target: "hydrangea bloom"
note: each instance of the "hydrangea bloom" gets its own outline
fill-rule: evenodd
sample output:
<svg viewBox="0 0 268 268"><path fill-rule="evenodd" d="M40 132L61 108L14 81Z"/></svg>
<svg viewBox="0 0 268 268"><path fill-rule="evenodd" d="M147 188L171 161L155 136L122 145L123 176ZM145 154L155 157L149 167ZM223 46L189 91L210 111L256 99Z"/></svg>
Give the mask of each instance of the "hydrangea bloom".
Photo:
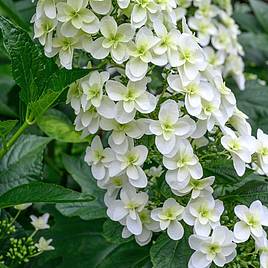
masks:
<svg viewBox="0 0 268 268"><path fill-rule="evenodd" d="M215 177L203 178L203 164L206 157L201 148L213 141L216 145L217 153L232 158L236 172L241 177L248 166L261 174L268 174L268 149L267 135L259 130L256 140L251 134L251 129L246 116L237 109L234 94L225 84L223 77L231 73L242 90L244 86L243 65L241 58L243 51L237 40L239 30L231 17L229 7L225 10L208 0L179 0L175 1L85 0L39 0L33 20L36 37L44 47L46 55L50 57L58 55L60 66L69 69L77 66L89 69L89 75L77 81L70 87L67 98L76 115L75 128L84 136L95 135L87 149L85 158L99 187L106 190L104 198L108 217L122 225L122 237L134 235L138 245L146 245L151 241L154 232L166 231L171 240L180 240L184 234L182 219L188 225L193 227L194 235L190 236L189 243L195 251L189 262L189 268L209 267L212 262L221 267L232 260L236 255L234 239L239 242L247 240L251 233L256 240L265 237L262 226L267 226L266 209L259 202L253 203L249 209L243 206L236 207L235 212L240 221L235 225L234 234L220 223L224 207L222 201L213 199L213 185ZM168 187L170 197L155 195L154 186ZM87 54L90 61L82 64L77 62L77 57ZM33 223L40 228L47 228L45 218L42 225L37 225L37 219L33 219ZM262 254L262 264L267 262L267 255ZM181 204L188 205L184 208Z"/></svg>

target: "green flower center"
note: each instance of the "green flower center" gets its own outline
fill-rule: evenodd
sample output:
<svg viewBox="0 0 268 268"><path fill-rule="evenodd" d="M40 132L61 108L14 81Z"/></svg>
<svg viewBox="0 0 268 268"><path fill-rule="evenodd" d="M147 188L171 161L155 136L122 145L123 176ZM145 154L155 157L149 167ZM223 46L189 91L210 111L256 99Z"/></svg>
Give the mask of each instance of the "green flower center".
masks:
<svg viewBox="0 0 268 268"><path fill-rule="evenodd" d="M197 85L195 84L192 84L188 85L185 89L186 93L189 95L196 95L198 93L199 89Z"/></svg>
<svg viewBox="0 0 268 268"><path fill-rule="evenodd" d="M128 164L129 165L134 165L138 159L139 158L138 155L130 154L130 156L129 154L127 158Z"/></svg>
<svg viewBox="0 0 268 268"><path fill-rule="evenodd" d="M185 59L185 61L189 62L190 61L192 57L191 52L189 49L185 49L182 53L183 59Z"/></svg>
<svg viewBox="0 0 268 268"><path fill-rule="evenodd" d="M165 218L168 220L175 220L177 215L176 214L172 208L167 208L164 213Z"/></svg>
<svg viewBox="0 0 268 268"><path fill-rule="evenodd" d="M89 99L99 96L100 93L99 88L97 85L94 85L88 89L88 99Z"/></svg>
<svg viewBox="0 0 268 268"><path fill-rule="evenodd" d="M133 201L130 201L126 206L127 209L134 210L139 207L139 204Z"/></svg>
<svg viewBox="0 0 268 268"><path fill-rule="evenodd" d="M259 153L263 156L268 156L268 147L265 147L261 148L261 149Z"/></svg>
<svg viewBox="0 0 268 268"><path fill-rule="evenodd" d="M201 209L200 207L199 214L204 218L209 218L210 214L210 211L206 208L202 207Z"/></svg>
<svg viewBox="0 0 268 268"><path fill-rule="evenodd" d="M115 177L114 179L113 177L111 181L114 186L121 187L122 185L122 179L119 177Z"/></svg>
<svg viewBox="0 0 268 268"><path fill-rule="evenodd" d="M241 147L240 143L236 140L232 140L231 142L230 140L229 147L230 149L234 151L237 151L241 149Z"/></svg>
<svg viewBox="0 0 268 268"><path fill-rule="evenodd" d="M215 255L219 253L220 253L221 249L221 247L217 244L211 244L210 246L209 244L208 251L209 253L213 255Z"/></svg>
<svg viewBox="0 0 268 268"><path fill-rule="evenodd" d="M259 220L254 217L254 216L250 214L247 216L248 222L248 224L253 227L253 228L258 226L259 224Z"/></svg>
<svg viewBox="0 0 268 268"><path fill-rule="evenodd" d="M166 133L172 133L174 130L173 125L167 122L163 124L162 125L162 130Z"/></svg>

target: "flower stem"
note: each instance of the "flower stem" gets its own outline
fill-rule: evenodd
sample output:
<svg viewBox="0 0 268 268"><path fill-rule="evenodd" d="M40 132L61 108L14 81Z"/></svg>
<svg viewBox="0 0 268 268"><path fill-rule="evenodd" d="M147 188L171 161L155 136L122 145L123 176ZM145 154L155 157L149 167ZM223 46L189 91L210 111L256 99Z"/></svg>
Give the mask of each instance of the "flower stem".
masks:
<svg viewBox="0 0 268 268"><path fill-rule="evenodd" d="M6 144L0 151L0 159L4 158L3 157L9 150L12 146L14 144L24 131L29 125L27 121L25 121L15 133Z"/></svg>
<svg viewBox="0 0 268 268"><path fill-rule="evenodd" d="M12 220L9 225L12 226L10 225L14 224L16 220L19 216L21 212L21 211L20 209Z"/></svg>

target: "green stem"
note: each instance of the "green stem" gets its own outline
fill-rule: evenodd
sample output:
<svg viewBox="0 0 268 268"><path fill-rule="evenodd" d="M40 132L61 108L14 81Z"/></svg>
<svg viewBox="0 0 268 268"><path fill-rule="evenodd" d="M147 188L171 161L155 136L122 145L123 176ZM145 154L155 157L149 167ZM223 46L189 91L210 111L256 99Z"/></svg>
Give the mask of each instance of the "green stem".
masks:
<svg viewBox="0 0 268 268"><path fill-rule="evenodd" d="M17 140L22 134L24 131L29 125L27 121L28 120L26 120L15 133L2 149L0 151L0 159L4 158L3 157L8 151Z"/></svg>
<svg viewBox="0 0 268 268"><path fill-rule="evenodd" d="M32 239L34 236L38 231L39 230L34 230L32 234L28 237L28 239Z"/></svg>
<svg viewBox="0 0 268 268"><path fill-rule="evenodd" d="M21 211L20 209L12 220L9 225L10 225L14 224L16 220L19 216L21 212Z"/></svg>

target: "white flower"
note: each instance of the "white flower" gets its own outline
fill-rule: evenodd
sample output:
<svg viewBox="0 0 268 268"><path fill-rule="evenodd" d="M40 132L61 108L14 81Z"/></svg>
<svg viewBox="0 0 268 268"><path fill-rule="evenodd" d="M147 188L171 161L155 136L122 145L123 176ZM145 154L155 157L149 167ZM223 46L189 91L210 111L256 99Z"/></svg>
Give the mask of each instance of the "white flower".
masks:
<svg viewBox="0 0 268 268"><path fill-rule="evenodd" d="M99 21L97 17L93 12L86 8L88 4L88 0L67 0L67 3L61 2L58 3L57 6L58 13L57 18L60 22L64 22L61 27L61 32L64 36L68 37L72 37L76 35L80 29L89 34L97 33L99 29Z"/></svg>
<svg viewBox="0 0 268 268"><path fill-rule="evenodd" d="M260 268L267 268L268 266L268 253L266 252L262 253L260 255Z"/></svg>
<svg viewBox="0 0 268 268"><path fill-rule="evenodd" d="M108 176L108 169L107 169L112 161L114 160L114 156L113 151L109 148L105 148L104 150L101 140L99 136L95 136L91 143L91 146L87 147L85 158L85 160L91 168L92 174L96 180L102 180Z"/></svg>
<svg viewBox="0 0 268 268"><path fill-rule="evenodd" d="M163 154L169 154L174 148L176 144L176 137L185 138L189 137L195 129L195 122L187 116L179 118L180 114L178 104L173 100L168 100L161 104L159 115L159 121L151 121L149 126L150 132L156 136L155 141L158 150Z"/></svg>
<svg viewBox="0 0 268 268"><path fill-rule="evenodd" d="M44 239L44 237L40 237L39 241L37 241L39 242L35 244L35 246L38 250L39 252L50 251L55 249L54 247L49 244L52 242L52 239L47 239L49 240Z"/></svg>
<svg viewBox="0 0 268 268"><path fill-rule="evenodd" d="M244 64L242 59L240 56L233 54L232 54L227 57L226 62L224 66L224 73L223 71L224 76L228 76L226 75L231 74L241 90L244 90L245 88L245 77L243 73L244 68Z"/></svg>
<svg viewBox="0 0 268 268"><path fill-rule="evenodd" d="M82 95L81 102L83 110L85 111L89 109L91 105L98 107L102 104L101 103L103 95L103 88L104 84L109 78L109 73L105 71L100 73L97 71L92 71L94 72L90 73L89 77L82 80L81 82L81 86L84 94Z"/></svg>
<svg viewBox="0 0 268 268"><path fill-rule="evenodd" d="M141 138L144 134L145 132L144 119L142 119L134 120L130 122L125 124L121 124L114 120L102 118L100 124L100 125L103 130L110 131L112 130L111 137L110 135L109 139L111 138L115 144L120 145L124 143L127 143L127 137L129 137L137 139Z"/></svg>
<svg viewBox="0 0 268 268"><path fill-rule="evenodd" d="M237 130L240 135L251 135L252 130L250 125L247 121L248 118L249 120L249 117L238 109L236 106L233 115L229 118L228 123L229 123Z"/></svg>
<svg viewBox="0 0 268 268"><path fill-rule="evenodd" d="M126 9L129 5L130 4L130 0L117 0L117 2L118 6L122 9Z"/></svg>
<svg viewBox="0 0 268 268"><path fill-rule="evenodd" d="M263 131L259 129L258 129L257 133L256 152L256 153L258 157L258 164L262 170L267 176L268 174L268 135L263 133Z"/></svg>
<svg viewBox="0 0 268 268"><path fill-rule="evenodd" d="M218 50L220 50L229 51L231 48L232 50L232 44L231 40L230 33L223 25L219 25L219 27L216 34L212 37L211 41L213 46Z"/></svg>
<svg viewBox="0 0 268 268"><path fill-rule="evenodd" d="M39 0L37 3L36 11L36 15L37 19L44 15L50 19L55 19L56 17L56 9L55 0Z"/></svg>
<svg viewBox="0 0 268 268"><path fill-rule="evenodd" d="M35 230L39 230L48 229L51 227L48 224L49 215L50 214L46 213L45 214L39 217L37 217L33 215L30 216L31 220L32 220L31 223L34 226Z"/></svg>
<svg viewBox="0 0 268 268"><path fill-rule="evenodd" d="M182 214L184 209L185 208L178 203L177 203L175 199L171 198L168 198L164 203L162 208L157 208L153 210L152 209L151 215L152 219L156 221L160 222L160 229L162 230L166 230L167 228L167 233L170 238L174 240L179 240L183 237L184 231L183 227L179 221L180 220L182 219Z"/></svg>
<svg viewBox="0 0 268 268"><path fill-rule="evenodd" d="M117 107L115 103L107 96L103 96L101 102L100 106L96 108L98 114L108 119L114 119L117 115Z"/></svg>
<svg viewBox="0 0 268 268"><path fill-rule="evenodd" d="M230 118L233 114L235 109L236 101L235 97L231 90L225 85L225 83L220 75L214 77L214 82L217 88L221 95L221 108L226 114L226 116Z"/></svg>
<svg viewBox="0 0 268 268"><path fill-rule="evenodd" d="M67 69L72 69L72 65L74 49L79 49L81 46L80 38L79 36L67 37L63 36L58 29L57 27L57 33L55 38L53 39L52 44L52 52L46 51L45 52L48 57L52 57L56 55L58 52L61 65Z"/></svg>
<svg viewBox="0 0 268 268"><path fill-rule="evenodd" d="M181 76L183 77L185 76L184 80L185 79L190 81L195 79L199 73L199 71L204 71L207 66L207 62L205 58L205 54L204 53L197 43L194 38L191 34L183 33L182 33L179 40L178 47L178 52L176 57L172 57L170 63L172 67L178 67L181 72Z"/></svg>
<svg viewBox="0 0 268 268"><path fill-rule="evenodd" d="M217 266L224 267L225 264L231 262L235 258L236 254L236 245L233 241L233 234L227 227L223 226L219 226L214 229L212 234L210 237L206 237L197 235L191 235L189 239L189 244L191 248L195 250L195 251L191 257L188 264L188 268L209 268L212 262L216 264Z"/></svg>
<svg viewBox="0 0 268 268"><path fill-rule="evenodd" d="M142 233L138 235L135 235L135 239L137 243L141 246L144 246L148 244L151 240L153 233L153 232L157 232L160 230L158 222L152 220L150 216L150 211L147 209L143 209L139 214L140 219L142 223ZM127 227L124 227L122 232L122 236L123 238L127 238L131 236L132 234L128 229Z"/></svg>
<svg viewBox="0 0 268 268"><path fill-rule="evenodd" d="M192 0L178 0L176 1L179 7L187 8L191 6L192 2Z"/></svg>
<svg viewBox="0 0 268 268"><path fill-rule="evenodd" d="M148 63L152 61L152 55L150 51L151 48L156 45L159 41L159 39L155 36L153 34L151 30L145 27L142 27L137 33L135 37L135 43L131 42L129 46L129 52L130 58L126 65L126 74L128 78L132 81L137 81L142 79L146 75L148 68Z"/></svg>
<svg viewBox="0 0 268 268"><path fill-rule="evenodd" d="M113 80L109 80L106 84L106 91L110 99L114 100L119 102L118 105L123 107L125 113L130 114L137 110L143 113L150 113L155 109L156 105L156 99L153 95L146 91L147 77L137 82L128 81L127 87L121 83ZM123 123L122 120L119 120L116 118L120 123ZM132 118L128 121L130 121L134 118Z"/></svg>
<svg viewBox="0 0 268 268"><path fill-rule="evenodd" d="M177 75L169 75L167 79L170 88L177 92L185 94L185 106L189 114L196 116L200 114L202 110L202 105L201 100L203 99L207 101L212 101L214 96L214 90L211 85L211 84L206 81L202 80L200 76L198 76L192 81L188 83L186 84L188 85L183 85L183 81L181 80L181 76Z"/></svg>
<svg viewBox="0 0 268 268"><path fill-rule="evenodd" d="M169 62L172 61L172 57L176 57L177 55L177 45L179 41L180 33L177 29L171 29L169 32L167 29L161 21L157 20L153 23L155 34L160 38L160 42L153 48L154 55L153 53L152 63L157 64L155 65L161 66L165 65Z"/></svg>
<svg viewBox="0 0 268 268"><path fill-rule="evenodd" d="M216 34L217 32L216 28L210 20L205 18L202 19L194 17L191 17L188 22L189 23L189 27L194 30L197 31L198 40L201 46L206 46L209 44L211 36Z"/></svg>
<svg viewBox="0 0 268 268"><path fill-rule="evenodd" d="M83 131L81 136L84 137L85 137L91 134L95 134L99 129L100 125L100 121L101 117L94 106L92 106L89 108L90 109L84 112L82 109L77 115L74 122L76 132L77 131Z"/></svg>
<svg viewBox="0 0 268 268"><path fill-rule="evenodd" d="M215 50L211 47L207 47L203 48L205 54L208 62L210 64L214 67L219 67L219 68L224 64L225 58L225 52L221 50Z"/></svg>
<svg viewBox="0 0 268 268"><path fill-rule="evenodd" d="M135 235L140 235L142 232L142 223L139 214L144 208L148 201L148 195L144 192L139 192L138 194L133 186L127 185L121 190L120 195L120 200L116 200L110 203L108 207L107 214L113 221L121 221L123 220L126 226L131 233Z"/></svg>
<svg viewBox="0 0 268 268"><path fill-rule="evenodd" d="M196 6L198 6L198 10L196 11L195 16L200 19L208 18L212 18L216 16L218 13L218 7L212 4L211 5L211 0L194 0L195 7Z"/></svg>
<svg viewBox="0 0 268 268"><path fill-rule="evenodd" d="M109 16L105 16L101 21L100 27L100 31L103 36L99 38L94 41L86 40L83 44L85 50L89 52L94 58L99 59L103 59L107 57L110 52L112 57L116 63L120 64L127 60L129 56L128 53L128 43L133 37L135 32L132 27L130 23L125 23L118 26L114 18Z"/></svg>
<svg viewBox="0 0 268 268"><path fill-rule="evenodd" d="M110 203L116 199L120 191L123 187L128 184L128 176L127 178L126 174L122 174L113 177L109 177L108 180L100 181L98 181L98 185L99 187L107 190L107 191L104 196L104 201L107 207L108 207Z"/></svg>
<svg viewBox="0 0 268 268"><path fill-rule="evenodd" d="M110 0L89 0L90 5L94 12L98 13L99 14L103 15L108 14L112 7L112 1Z"/></svg>
<svg viewBox="0 0 268 268"><path fill-rule="evenodd" d="M234 229L234 234L236 242L240 243L248 240L250 236L251 235L258 238L263 236L264 234L264 230L262 226L268 226L268 211L267 207L263 206L261 202L258 200L252 203L249 208L244 205L237 205L234 210L236 216L241 220L235 224Z"/></svg>
<svg viewBox="0 0 268 268"><path fill-rule="evenodd" d="M14 208L18 210L24 210L31 206L33 204L31 203L27 203L23 204L15 205Z"/></svg>
<svg viewBox="0 0 268 268"><path fill-rule="evenodd" d="M213 188L210 186L214 183L215 177L211 176L212 177L209 177L201 179L196 179L190 178L190 179L187 185L185 187L184 183L179 184L175 185L177 186L176 189L172 188L171 189L174 194L178 196L182 196L186 195L191 192L191 198L194 199L198 198L200 196L206 196L213 193ZM181 188L177 187L181 185Z"/></svg>
<svg viewBox="0 0 268 268"><path fill-rule="evenodd" d="M230 152L233 160L234 167L238 175L241 176L245 173L245 169L246 169L245 163L250 163L251 161L251 156L255 151L255 138L251 136L247 135L245 135L237 137L234 132L230 132L230 135L226 135L221 138L221 143L226 150Z"/></svg>
<svg viewBox="0 0 268 268"><path fill-rule="evenodd" d="M205 236L209 236L212 229L220 225L220 218L224 210L223 202L219 200L214 200L212 195L206 195L208 196L200 197L189 202L185 210L184 209L183 220L189 225L194 226L194 230L197 235Z"/></svg>
<svg viewBox="0 0 268 268"><path fill-rule="evenodd" d="M260 238L255 237L255 247L257 251L258 249L260 256L260 268L267 268L268 262L268 244L267 235L265 231L263 235L264 236L258 237Z"/></svg>
<svg viewBox="0 0 268 268"><path fill-rule="evenodd" d="M141 167L145 161L147 157L148 153L148 149L143 145L139 145L135 147L131 144L127 152L122 154L118 153L116 153L116 160L112 162L109 168L109 172L110 176L114 176L124 171L126 171L126 173L129 179L129 182L135 187L142 188L146 187L147 183L147 178L145 173Z"/></svg>
<svg viewBox="0 0 268 268"><path fill-rule="evenodd" d="M154 0L134 0L134 4L133 9L131 15L131 23L135 28L139 28L143 26L147 21L148 17L148 15L153 14L157 12L158 8Z"/></svg>
<svg viewBox="0 0 268 268"><path fill-rule="evenodd" d="M195 179L199 179L203 176L203 172L202 167L196 155L194 155L191 145L188 140L182 140L177 141L174 152L170 155L164 156L163 161L164 166L168 169L165 177L166 181L172 189L178 190L186 186L189 182L191 177Z"/></svg>
<svg viewBox="0 0 268 268"><path fill-rule="evenodd" d="M45 47L45 51L49 53L52 52L52 47L53 45L52 40L53 36L53 32L55 29L57 25L57 20L55 19L50 19L46 17L40 17L39 19L35 20L34 25L34 38L38 38L39 42Z"/></svg>
<svg viewBox="0 0 268 268"><path fill-rule="evenodd" d="M216 124L222 126L224 126L227 120L228 120L228 116L225 114L220 110L221 100L220 94L215 89L213 92L213 99L210 101L204 100L206 99L201 99L201 103L202 109L200 114L195 116L198 118L203 121L204 126L206 130L211 131L215 125ZM201 126L197 124L197 128L196 128L198 131L198 126L201 130L202 128Z"/></svg>
<svg viewBox="0 0 268 268"><path fill-rule="evenodd" d="M83 94L83 89L82 89L80 81L76 81L70 85L67 96L66 104L71 103L71 106L74 110L76 115L80 112L81 104L81 98Z"/></svg>

